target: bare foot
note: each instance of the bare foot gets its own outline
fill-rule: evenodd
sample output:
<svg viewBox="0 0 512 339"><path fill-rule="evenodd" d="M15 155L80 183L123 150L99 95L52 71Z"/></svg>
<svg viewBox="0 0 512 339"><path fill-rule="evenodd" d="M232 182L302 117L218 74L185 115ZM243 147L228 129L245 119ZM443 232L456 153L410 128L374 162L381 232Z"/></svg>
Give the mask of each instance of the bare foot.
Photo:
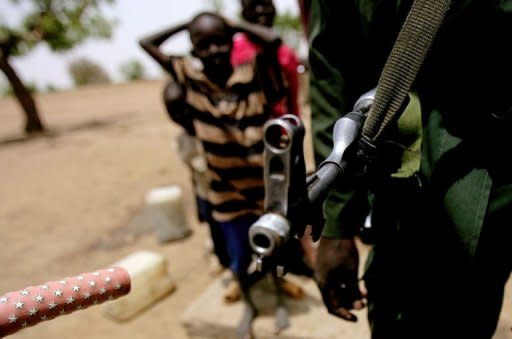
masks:
<svg viewBox="0 0 512 339"><path fill-rule="evenodd" d="M293 282L284 278L281 281L281 289L283 294L294 299L301 299L305 297L305 293L301 286L300 286Z"/></svg>
<svg viewBox="0 0 512 339"><path fill-rule="evenodd" d="M225 291L223 298L224 298L224 302L229 303L233 303L239 301L241 298L241 291L240 286L237 280L233 279L228 284Z"/></svg>
<svg viewBox="0 0 512 339"><path fill-rule="evenodd" d="M222 273L224 272L225 268L220 264L218 259L216 257L212 256L209 260L209 274L212 276L218 276Z"/></svg>

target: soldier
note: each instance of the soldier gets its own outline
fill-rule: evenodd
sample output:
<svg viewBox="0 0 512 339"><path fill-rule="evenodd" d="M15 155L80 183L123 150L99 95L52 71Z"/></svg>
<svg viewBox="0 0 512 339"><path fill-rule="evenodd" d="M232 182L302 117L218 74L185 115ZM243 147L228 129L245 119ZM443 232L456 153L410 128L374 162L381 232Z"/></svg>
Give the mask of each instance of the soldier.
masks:
<svg viewBox="0 0 512 339"><path fill-rule="evenodd" d="M512 53L503 42L512 35L512 11L508 1L453 1L413 86L421 103L423 139L420 158L421 164L416 173L410 177L398 178L388 174L374 179L373 225L375 232L374 246L364 276L372 338L431 338L437 336L445 338L491 338L496 328L503 299L504 287L511 270L512 177L510 163L502 160L511 142L506 137L512 129L512 102L509 83L512 78ZM357 97L375 86L412 1L353 1L319 0L311 2L310 31L311 100L316 154L318 161L324 160L332 146L330 133L332 125L343 114L349 112ZM326 306L331 314L350 321L358 320L351 310L364 308L366 301L358 283L358 254L353 237L367 215L355 207L368 196L357 188L338 187L329 197L324 207L326 222L318 250L316 276Z"/></svg>

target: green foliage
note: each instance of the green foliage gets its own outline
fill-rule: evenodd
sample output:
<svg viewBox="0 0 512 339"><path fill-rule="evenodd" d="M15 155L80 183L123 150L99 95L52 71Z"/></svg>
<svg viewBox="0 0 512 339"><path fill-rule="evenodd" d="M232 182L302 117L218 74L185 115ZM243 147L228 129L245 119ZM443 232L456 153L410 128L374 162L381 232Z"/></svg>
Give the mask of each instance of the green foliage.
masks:
<svg viewBox="0 0 512 339"><path fill-rule="evenodd" d="M0 82L0 97L4 97L8 95L9 86L8 86L5 84Z"/></svg>
<svg viewBox="0 0 512 339"><path fill-rule="evenodd" d="M102 4L111 4L115 0L11 0L12 5L28 9L19 27L10 27L0 21L0 48L3 54L8 56L24 54L39 43L44 42L54 51L61 51L70 49L90 37L105 38L110 38L115 22L103 16L100 8Z"/></svg>
<svg viewBox="0 0 512 339"><path fill-rule="evenodd" d="M96 84L106 84L111 82L110 78L105 70L97 63L86 58L80 58L70 63L69 67L69 71L72 78L74 82L75 86L80 87L80 86Z"/></svg>
<svg viewBox="0 0 512 339"><path fill-rule="evenodd" d="M302 28L301 25L300 17L297 15L293 15L291 12L287 11L283 14L279 15L276 16L274 23L274 27L279 30L282 31L301 31Z"/></svg>
<svg viewBox="0 0 512 339"><path fill-rule="evenodd" d="M214 12L219 13L223 13L224 9L224 4L223 0L204 0L207 2Z"/></svg>
<svg viewBox="0 0 512 339"><path fill-rule="evenodd" d="M14 96L15 94L11 86L9 85L0 85L0 96L4 96L5 97L10 96ZM31 82L32 83L25 84L26 88L30 94L35 94L39 92L39 89L38 89L36 84Z"/></svg>
<svg viewBox="0 0 512 339"><path fill-rule="evenodd" d="M143 79L145 76L145 71L144 67L140 61L136 60L129 60L120 65L120 71L123 75L123 79L127 81L138 80Z"/></svg>
<svg viewBox="0 0 512 339"><path fill-rule="evenodd" d="M53 93L59 91L58 87L54 86L56 85L50 84L46 84L45 88L45 92L49 93Z"/></svg>
<svg viewBox="0 0 512 339"><path fill-rule="evenodd" d="M274 22L274 26L281 36L283 40L288 46L292 48L297 52L299 48L301 39L304 37L304 33L299 15L295 15L290 12L291 11L287 11L282 14L277 14Z"/></svg>

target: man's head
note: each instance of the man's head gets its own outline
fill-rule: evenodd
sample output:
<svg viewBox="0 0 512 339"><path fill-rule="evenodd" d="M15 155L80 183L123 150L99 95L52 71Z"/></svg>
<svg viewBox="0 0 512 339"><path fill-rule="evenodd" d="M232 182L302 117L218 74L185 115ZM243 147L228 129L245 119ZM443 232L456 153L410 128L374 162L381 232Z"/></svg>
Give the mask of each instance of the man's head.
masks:
<svg viewBox="0 0 512 339"><path fill-rule="evenodd" d="M273 0L241 0L242 12L242 16L246 21L257 24L263 25L269 27L273 27L276 11Z"/></svg>
<svg viewBox="0 0 512 339"><path fill-rule="evenodd" d="M219 72L230 70L231 66L230 57L233 44L233 29L227 24L223 18L213 13L203 12L194 17L190 23L188 28L192 45L192 54L201 60L204 66L205 71L215 69Z"/></svg>

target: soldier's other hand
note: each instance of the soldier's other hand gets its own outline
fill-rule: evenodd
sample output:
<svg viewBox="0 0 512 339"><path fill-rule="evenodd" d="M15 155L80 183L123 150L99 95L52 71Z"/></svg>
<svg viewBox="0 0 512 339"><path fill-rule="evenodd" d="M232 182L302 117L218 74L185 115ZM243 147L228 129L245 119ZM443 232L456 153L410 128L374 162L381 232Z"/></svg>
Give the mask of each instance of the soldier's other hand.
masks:
<svg viewBox="0 0 512 339"><path fill-rule="evenodd" d="M363 309L366 305L365 296L359 286L358 272L359 256L354 239L331 239L322 237L318 247L314 277L322 296L323 301L329 313L343 319L354 322L357 321L357 316L351 311Z"/></svg>

